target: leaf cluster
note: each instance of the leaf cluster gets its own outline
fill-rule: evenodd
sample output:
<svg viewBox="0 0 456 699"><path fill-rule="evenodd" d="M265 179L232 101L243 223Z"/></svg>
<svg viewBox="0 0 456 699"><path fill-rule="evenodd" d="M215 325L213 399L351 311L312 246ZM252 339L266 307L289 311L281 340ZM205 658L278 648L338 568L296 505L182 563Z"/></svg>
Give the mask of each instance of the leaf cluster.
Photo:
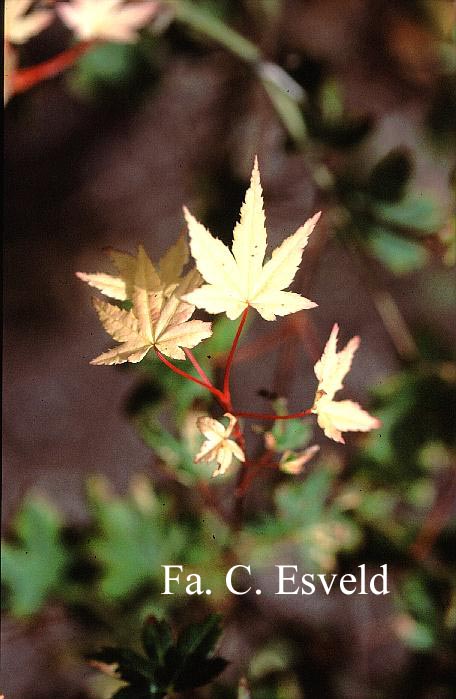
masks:
<svg viewBox="0 0 456 699"><path fill-rule="evenodd" d="M142 643L145 655L123 648L105 648L89 656L91 660L114 671L116 676L128 684L116 692L114 696L118 699L158 699L208 684L222 672L228 664L225 659L215 654L215 648L221 634L220 615L211 614L203 622L192 624L183 629L175 640L169 623L151 616L145 621L142 631Z"/></svg>

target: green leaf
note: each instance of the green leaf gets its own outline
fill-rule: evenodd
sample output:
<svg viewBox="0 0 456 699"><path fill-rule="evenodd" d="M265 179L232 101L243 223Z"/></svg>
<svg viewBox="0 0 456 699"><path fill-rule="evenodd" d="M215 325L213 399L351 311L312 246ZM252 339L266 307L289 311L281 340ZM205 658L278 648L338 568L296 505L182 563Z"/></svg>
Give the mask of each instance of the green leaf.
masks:
<svg viewBox="0 0 456 699"><path fill-rule="evenodd" d="M211 658L207 660L200 661L198 657L190 656L186 661L185 665L174 684L174 688L178 691L182 691L188 689L196 688L207 684L224 671L228 664L224 658L218 657Z"/></svg>
<svg viewBox="0 0 456 699"><path fill-rule="evenodd" d="M101 497L92 489L92 501L98 534L89 540L88 548L95 561L102 566L101 591L109 599L116 599L127 596L145 582L156 579L161 573L161 564L169 560L179 560L185 545L185 534L178 524L169 522L169 507L161 498L159 502L150 487L148 492L143 493L143 498L150 501L145 508L131 497L123 499L110 496Z"/></svg>
<svg viewBox="0 0 456 699"><path fill-rule="evenodd" d="M329 469L318 467L309 474L305 480L299 483L288 484L279 489L276 494L276 501L283 519L293 526L307 526L318 522L322 516L327 498L335 475Z"/></svg>
<svg viewBox="0 0 456 699"><path fill-rule="evenodd" d="M428 252L417 242L409 240L394 234L380 227L375 227L370 230L367 245L369 251L391 270L394 274L399 275L405 274L420 269L425 265L429 258Z"/></svg>
<svg viewBox="0 0 456 699"><path fill-rule="evenodd" d="M177 644L178 651L184 656L192 655L204 658L212 652L222 632L220 624L221 616L216 614L211 614L204 622L197 624L192 624L185 628L179 637Z"/></svg>
<svg viewBox="0 0 456 699"><path fill-rule="evenodd" d="M149 658L153 664L159 665L163 664L164 659L168 650L173 645L173 640L169 624L164 620L158 620L154 617L150 615L146 620L143 626L142 633L142 640L143 646Z"/></svg>
<svg viewBox="0 0 456 699"><path fill-rule="evenodd" d="M399 203L378 203L373 205L373 211L374 215L384 222L390 225L410 229L422 234L429 234L437 231L444 225L444 219L436 201L429 196L410 192Z"/></svg>
<svg viewBox="0 0 456 699"><path fill-rule="evenodd" d="M178 3L173 4L176 18L198 33L210 39L215 41L242 59L248 62L254 62L260 59L261 54L259 49L255 45L224 22L207 7L202 6L188 0L179 0Z"/></svg>
<svg viewBox="0 0 456 699"><path fill-rule="evenodd" d="M221 632L219 615L210 615L203 623L190 625L180 634L177 643L173 643L170 627L165 621L158 621L150 617L146 620L142 632L143 643L149 656L149 660L131 650L122 648L105 648L89 657L106 665L117 664L115 671L132 686L121 688L115 696L121 699L136 699L157 698L205 685L221 673L227 665L227 661L220 657L213 657L213 650Z"/></svg>
<svg viewBox="0 0 456 699"><path fill-rule="evenodd" d="M271 432L275 441L275 450L281 452L288 450L295 450L300 449L306 445L309 441L312 433L312 428L310 424L298 419L292 419L288 420L279 420L275 422Z"/></svg>
<svg viewBox="0 0 456 699"><path fill-rule="evenodd" d="M402 148L397 148L392 150L377 163L373 169L368 179L367 186L367 190L373 197L377 199L391 202L400 200L403 196L405 187L412 173L412 162L410 156L407 151Z"/></svg>
<svg viewBox="0 0 456 699"><path fill-rule="evenodd" d="M21 509L14 522L13 531L20 541L17 545L2 542L2 581L9 590L9 606L13 614L20 616L29 615L37 612L51 594L57 592L68 561L68 556L61 542L61 519L56 510L40 496L32 495L25 500Z"/></svg>

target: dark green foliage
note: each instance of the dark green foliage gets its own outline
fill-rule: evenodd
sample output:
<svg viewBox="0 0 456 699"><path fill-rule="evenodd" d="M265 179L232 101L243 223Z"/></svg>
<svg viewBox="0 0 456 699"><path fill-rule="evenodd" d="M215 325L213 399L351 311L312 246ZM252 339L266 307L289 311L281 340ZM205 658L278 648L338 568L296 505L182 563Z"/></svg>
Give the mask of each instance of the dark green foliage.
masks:
<svg viewBox="0 0 456 699"><path fill-rule="evenodd" d="M166 696L170 692L180 692L202 686L210 682L226 668L227 661L221 657L214 655L215 646L221 634L220 616L211 614L201 623L192 624L181 631L174 641L171 629L167 622L151 616L145 621L142 632L142 643L148 658L128 649L105 648L98 652L90 655L90 659L108 665L116 664L115 670L118 677L131 685L119 690L114 696L123 699L131 697L150 698L158 698Z"/></svg>
<svg viewBox="0 0 456 699"><path fill-rule="evenodd" d="M370 174L367 184L367 190L376 199L388 201L397 201L401 199L404 193L405 187L411 175L413 166L411 158L408 152L402 148L398 148L391 151L378 162Z"/></svg>

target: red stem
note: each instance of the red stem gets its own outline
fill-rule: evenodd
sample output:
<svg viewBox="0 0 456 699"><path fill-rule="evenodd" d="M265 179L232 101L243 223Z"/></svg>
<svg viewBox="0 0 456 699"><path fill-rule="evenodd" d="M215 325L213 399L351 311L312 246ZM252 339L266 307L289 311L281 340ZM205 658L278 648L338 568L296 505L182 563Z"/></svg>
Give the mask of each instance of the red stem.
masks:
<svg viewBox="0 0 456 699"><path fill-rule="evenodd" d="M159 350L155 349L156 354L159 359L169 368L175 373L203 387L207 389L216 396L219 401L224 401L224 396L221 391L220 391L210 384L208 384L194 377L185 371L177 367L168 360Z"/></svg>
<svg viewBox="0 0 456 699"><path fill-rule="evenodd" d="M312 409L307 409L307 410L295 413L284 415L259 413L255 412L237 411L233 413L236 417L242 417L255 419L270 420L283 420L296 419L308 416L312 414Z"/></svg>
<svg viewBox="0 0 456 699"><path fill-rule="evenodd" d="M188 348L182 348L185 354L194 367L198 374L202 380L204 382L208 385L212 385L212 383L206 374L193 354Z"/></svg>
<svg viewBox="0 0 456 699"><path fill-rule="evenodd" d="M54 77L73 65L77 59L87 51L95 43L92 41L81 42L46 61L33 66L16 71L13 76L13 92L18 93L26 91L41 81Z"/></svg>
<svg viewBox="0 0 456 699"><path fill-rule="evenodd" d="M244 310L235 336L229 353L225 370L224 380L223 387L223 393L227 402L231 404L230 383L230 377L231 369L236 349L244 326L246 321L249 310L249 305Z"/></svg>

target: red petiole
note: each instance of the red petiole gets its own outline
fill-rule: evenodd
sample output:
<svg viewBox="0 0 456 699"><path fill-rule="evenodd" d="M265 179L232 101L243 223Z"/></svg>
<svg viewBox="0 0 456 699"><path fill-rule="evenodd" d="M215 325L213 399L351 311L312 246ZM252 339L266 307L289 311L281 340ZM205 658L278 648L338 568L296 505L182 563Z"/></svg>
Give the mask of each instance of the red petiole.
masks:
<svg viewBox="0 0 456 699"><path fill-rule="evenodd" d="M81 42L70 48L60 53L48 60L33 66L15 71L13 77L13 93L18 93L26 91L35 85L43 81L54 77L73 65L77 59L85 53L94 45L93 41Z"/></svg>

